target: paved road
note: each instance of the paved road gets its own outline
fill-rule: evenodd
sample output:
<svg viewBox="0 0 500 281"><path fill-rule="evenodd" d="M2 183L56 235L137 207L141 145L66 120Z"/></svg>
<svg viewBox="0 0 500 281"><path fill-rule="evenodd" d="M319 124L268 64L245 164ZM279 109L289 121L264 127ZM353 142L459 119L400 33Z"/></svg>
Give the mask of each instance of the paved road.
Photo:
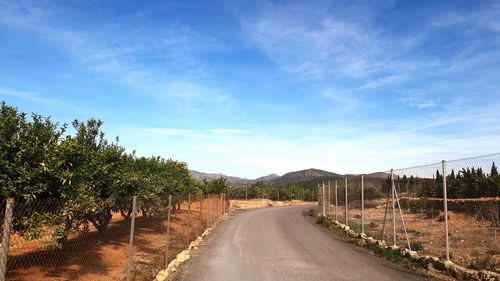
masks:
<svg viewBox="0 0 500 281"><path fill-rule="evenodd" d="M313 224L302 212L310 208L306 206L258 209L238 212L234 214L211 235L204 246L181 268L175 280L190 281L216 281L226 280L257 281L330 280L430 280L422 276L414 274L399 266L369 254L367 250L336 238L325 230Z"/></svg>

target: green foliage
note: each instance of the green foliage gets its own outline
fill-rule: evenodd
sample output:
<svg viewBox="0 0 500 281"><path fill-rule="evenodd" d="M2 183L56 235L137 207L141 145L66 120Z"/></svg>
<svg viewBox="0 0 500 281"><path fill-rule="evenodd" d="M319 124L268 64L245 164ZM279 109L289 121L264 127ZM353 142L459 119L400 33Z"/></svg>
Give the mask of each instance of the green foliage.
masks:
<svg viewBox="0 0 500 281"><path fill-rule="evenodd" d="M222 177L216 179L211 181L203 180L201 187L201 190L206 194L212 194L227 193L228 189L229 189L229 185L227 182L226 178Z"/></svg>
<svg viewBox="0 0 500 281"><path fill-rule="evenodd" d="M449 199L468 198L495 197L500 196L500 177L494 162L493 161L489 175L483 172L482 168L469 167L462 169L456 173L453 169L450 174L446 176L447 188L447 196ZM434 179L416 179L410 184L408 189L411 191L415 191L419 197L438 198L443 198L443 175L436 171ZM402 179L396 183L402 187L408 183L403 180Z"/></svg>
<svg viewBox="0 0 500 281"><path fill-rule="evenodd" d="M405 257L400 254L399 251L395 250L391 248L386 248L376 247L374 250L375 255L382 257L392 262L393 262L409 266L413 264L412 261Z"/></svg>
<svg viewBox="0 0 500 281"><path fill-rule="evenodd" d="M246 199L264 198L272 200L278 200L278 196L280 201L289 200L294 200L317 201L316 188L307 188L300 186L295 185L281 186L266 185L264 182L257 182L250 185L234 187L230 188L230 194L231 198L236 199Z"/></svg>
<svg viewBox="0 0 500 281"><path fill-rule="evenodd" d="M100 232L104 232L111 220L113 212L120 212L127 218L131 213L131 197L135 195L147 196L180 195L199 192L196 182L190 175L186 163L159 157L137 157L134 153L128 154L118 141L108 142L102 129L103 121L92 119L85 122L77 120L72 122L74 134L66 134L67 124L60 125L47 118L33 113L30 118L2 101L0 108L0 189L3 201L11 196L15 199L16 211L13 225L15 231L29 240L39 238L49 232L59 246L63 244L72 227L82 227L88 229L90 223ZM207 192L224 192L227 188L225 180L207 183ZM147 203L149 213L156 205Z"/></svg>

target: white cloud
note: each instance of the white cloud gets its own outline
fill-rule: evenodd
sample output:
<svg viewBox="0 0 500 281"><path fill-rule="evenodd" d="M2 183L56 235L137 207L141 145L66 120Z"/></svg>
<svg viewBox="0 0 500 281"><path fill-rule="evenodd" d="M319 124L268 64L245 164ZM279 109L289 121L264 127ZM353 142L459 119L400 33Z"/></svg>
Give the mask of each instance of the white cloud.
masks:
<svg viewBox="0 0 500 281"><path fill-rule="evenodd" d="M402 81L406 78L405 77L404 75L387 75L389 76L385 76L378 78L374 79L359 87L354 90L368 90L375 89L398 82Z"/></svg>
<svg viewBox="0 0 500 281"><path fill-rule="evenodd" d="M200 129L178 132L182 141L178 142L168 134L153 134L138 141L128 140L134 135L123 133L122 141L132 141L139 154L146 155L158 153L186 161L193 169L210 172L220 172L230 175L254 178L274 172L279 174L313 167L340 173L367 173L414 166L429 163L434 163L444 159L448 160L494 152L500 135L498 128L496 104L479 109L459 110L430 114L409 120L365 120L362 124L352 121L335 122L319 125L288 123L290 124L271 124L260 126L258 131L251 129L252 134L242 134L237 136ZM441 128L458 128L450 132Z"/></svg>
<svg viewBox="0 0 500 281"><path fill-rule="evenodd" d="M39 103L48 104L55 104L59 102L57 100L41 96L40 94L33 92L23 91L4 88L0 88L0 95L2 95L19 98Z"/></svg>
<svg viewBox="0 0 500 281"><path fill-rule="evenodd" d="M246 130L236 129L212 129L211 131L216 133L227 134L247 134L250 132Z"/></svg>
<svg viewBox="0 0 500 281"><path fill-rule="evenodd" d="M201 35L190 29L176 27L166 28L153 36L144 35L129 29L120 29L115 25L101 26L99 30L74 30L60 23L56 25L51 23L52 18L65 12L49 5L44 6L33 3L27 6L17 5L6 3L0 13L0 24L7 27L31 33L67 54L74 60L90 71L105 75L110 78L129 87L139 93L163 101L174 102L179 110L190 112L202 109L205 104L222 104L221 109L228 108L234 103L231 95L221 90L206 86L199 82L199 78L204 78L208 76L206 68L197 57L200 52L224 50L224 46L214 39ZM155 68L143 66L139 58L150 49L167 54L164 58L159 58L163 63L162 68ZM151 39L157 37L161 39Z"/></svg>
<svg viewBox="0 0 500 281"><path fill-rule="evenodd" d="M358 106L360 102L359 101L358 99L353 98L353 94L352 92L333 89L327 89L322 92L322 96L338 103L352 107Z"/></svg>

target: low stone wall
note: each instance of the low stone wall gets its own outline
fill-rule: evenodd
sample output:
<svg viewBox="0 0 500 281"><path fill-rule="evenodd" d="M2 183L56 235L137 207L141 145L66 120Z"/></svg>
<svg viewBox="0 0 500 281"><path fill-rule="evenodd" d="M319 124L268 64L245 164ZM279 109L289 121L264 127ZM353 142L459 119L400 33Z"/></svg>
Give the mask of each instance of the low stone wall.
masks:
<svg viewBox="0 0 500 281"><path fill-rule="evenodd" d="M225 214L209 228L205 229L201 236L199 236L194 240L190 243L189 247L178 254L175 259L174 259L168 264L167 268L158 272L155 279L152 281L166 281L170 275L176 271L185 261L189 260L190 256L190 252L193 250L197 250L201 245L204 240L208 235L212 233L214 227L220 222L224 220L228 216Z"/></svg>
<svg viewBox="0 0 500 281"><path fill-rule="evenodd" d="M436 257L428 256L421 256L415 251L411 251L408 249L395 246L387 246L386 242L382 240L378 240L363 234L358 233L350 229L350 227L334 220L332 217L324 217L324 223L328 225L334 225L344 231L349 237L357 239L356 244L361 246L370 245L374 247L383 248L385 249L390 248L400 253L400 255L407 258L416 264L426 269L430 269L433 268L460 280L468 280L489 281L500 280L500 274L484 270L480 271L468 269L455 264L448 260L443 261Z"/></svg>

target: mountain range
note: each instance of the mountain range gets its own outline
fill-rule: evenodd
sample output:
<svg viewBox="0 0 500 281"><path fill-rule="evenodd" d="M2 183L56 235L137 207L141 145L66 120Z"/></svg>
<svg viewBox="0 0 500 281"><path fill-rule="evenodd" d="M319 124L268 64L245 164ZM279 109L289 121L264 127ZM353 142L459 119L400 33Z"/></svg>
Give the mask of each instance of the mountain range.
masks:
<svg viewBox="0 0 500 281"><path fill-rule="evenodd" d="M273 173L266 176L264 176L254 179L249 179L232 176L228 176L224 174L218 173L207 173L201 172L194 170L189 170L190 174L195 178L201 180L213 180L222 177L226 178L229 183L236 184L251 184L259 181L266 182L272 181L280 177L279 175Z"/></svg>
<svg viewBox="0 0 500 281"><path fill-rule="evenodd" d="M200 180L213 180L222 177L226 178L230 184L241 185L255 183L261 181L270 185L280 185L297 184L309 186L313 186L322 181L341 179L347 176L356 176L353 174L340 174L317 169L311 168L304 170L289 172L281 176L273 173L266 176L263 176L256 179L248 179L239 177L229 176L219 173L206 173L193 170L189 170L192 176ZM374 173L366 175L366 177L375 178L386 178L388 174L382 173Z"/></svg>

